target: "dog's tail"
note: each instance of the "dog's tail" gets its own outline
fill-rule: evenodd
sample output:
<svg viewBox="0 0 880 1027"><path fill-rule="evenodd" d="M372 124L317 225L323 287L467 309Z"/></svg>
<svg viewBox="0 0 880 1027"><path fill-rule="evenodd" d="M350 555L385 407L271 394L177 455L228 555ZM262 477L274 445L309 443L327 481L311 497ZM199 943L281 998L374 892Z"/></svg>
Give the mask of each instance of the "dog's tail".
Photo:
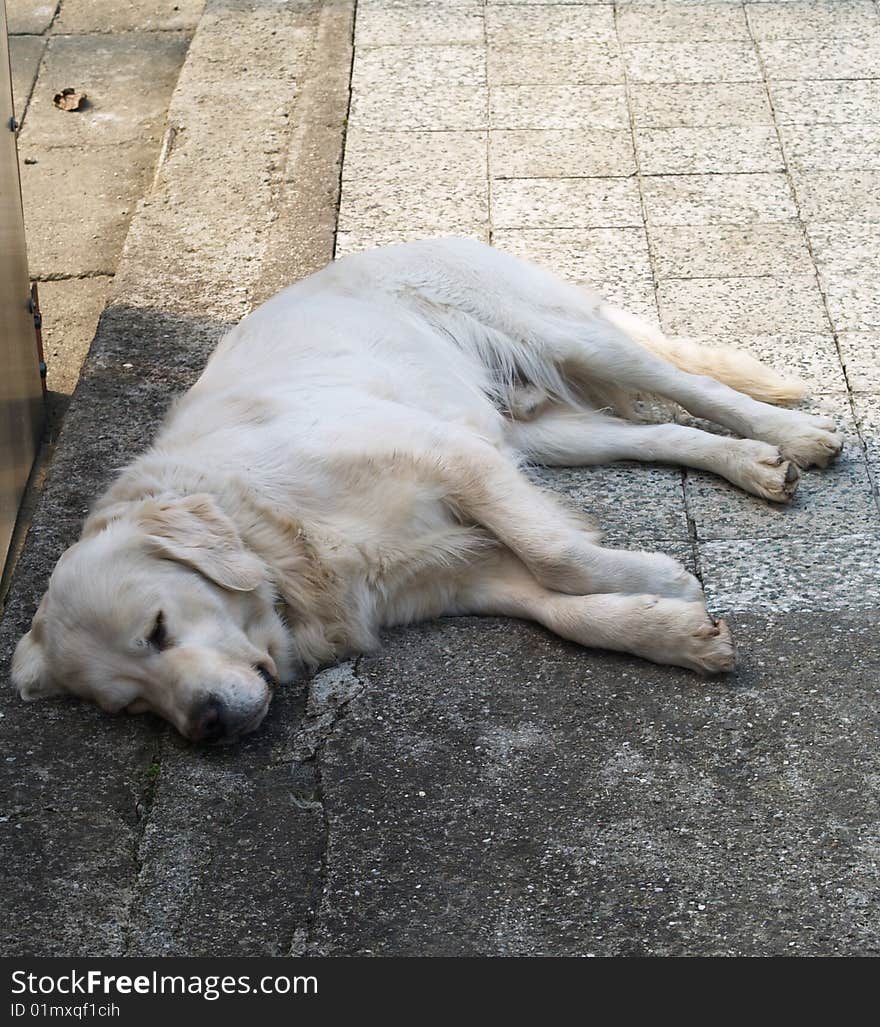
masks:
<svg viewBox="0 0 880 1027"><path fill-rule="evenodd" d="M775 404L790 402L801 398L806 391L806 386L798 377L780 374L743 351L727 346L705 346L683 338L670 339L661 332L634 315L611 306L602 306L601 315L644 347L684 371L709 376L758 400Z"/></svg>

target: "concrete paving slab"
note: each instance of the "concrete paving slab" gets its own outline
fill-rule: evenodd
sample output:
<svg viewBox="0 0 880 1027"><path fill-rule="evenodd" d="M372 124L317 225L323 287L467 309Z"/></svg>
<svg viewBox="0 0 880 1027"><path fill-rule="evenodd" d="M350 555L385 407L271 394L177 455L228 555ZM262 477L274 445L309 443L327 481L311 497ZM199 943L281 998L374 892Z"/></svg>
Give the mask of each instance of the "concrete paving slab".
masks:
<svg viewBox="0 0 880 1027"><path fill-rule="evenodd" d="M618 6L617 25L620 39L625 43L652 42L676 42L683 37L695 41L722 40L749 40L749 33L743 9L737 6L721 3L684 4L663 0L663 2L627 3Z"/></svg>
<svg viewBox="0 0 880 1027"><path fill-rule="evenodd" d="M438 131L434 132L370 132L360 126L351 128L346 137L346 153L342 181L379 180L402 183L406 181L414 187L419 177L442 178L444 182L455 183L461 178L486 178L487 136L485 132Z"/></svg>
<svg viewBox="0 0 880 1027"><path fill-rule="evenodd" d="M375 2L359 10L356 26L355 45L359 47L381 45L423 45L428 41L433 45L480 43L484 42L484 24L482 10L467 6L455 6L438 3L425 3L416 0L407 4Z"/></svg>
<svg viewBox="0 0 880 1027"><path fill-rule="evenodd" d="M598 283L597 290L607 302L638 316L649 323L659 324L659 318L653 279L647 279L611 279Z"/></svg>
<svg viewBox="0 0 880 1027"><path fill-rule="evenodd" d="M811 274L814 268L802 227L798 224L784 224L735 226L731 225L651 226L648 234L655 273L658 279L671 278L720 277Z"/></svg>
<svg viewBox="0 0 880 1027"><path fill-rule="evenodd" d="M770 366L780 371L796 375L804 381L810 395L846 393L847 386L834 338L830 331L812 332L757 334L737 333L727 336L715 331L705 335L689 335L695 341L709 346L727 344L749 353Z"/></svg>
<svg viewBox="0 0 880 1027"><path fill-rule="evenodd" d="M636 174L636 163L630 131L609 131L600 129L502 130L490 130L489 138L490 175L494 178L521 178L624 177ZM506 123L506 119L499 119L499 123Z"/></svg>
<svg viewBox="0 0 880 1027"><path fill-rule="evenodd" d="M798 170L847 171L860 170L880 170L880 124L848 125L786 125L780 127L780 136L789 166Z"/></svg>
<svg viewBox="0 0 880 1027"><path fill-rule="evenodd" d="M856 220L826 224L814 221L808 224L807 231L816 265L822 273L860 276L868 276L880 273L880 224L867 221Z"/></svg>
<svg viewBox="0 0 880 1027"><path fill-rule="evenodd" d="M658 541L683 543L688 551L690 546L689 524L683 497L683 474L678 468L623 462L608 466L569 468L534 468L529 472L534 481L565 499L574 508L588 514L601 531L603 544L627 548L667 550Z"/></svg>
<svg viewBox="0 0 880 1027"><path fill-rule="evenodd" d="M870 0L848 0L844 4L831 0L797 0L787 3L748 3L746 7L749 25L754 36L759 40L770 39L774 40L863 38L880 30L880 18L875 4Z"/></svg>
<svg viewBox="0 0 880 1027"><path fill-rule="evenodd" d="M862 80L852 79L840 81L777 82L769 84L776 118L780 124L877 124L880 114L880 80Z"/></svg>
<svg viewBox="0 0 880 1027"><path fill-rule="evenodd" d="M773 118L764 84L760 82L743 82L739 83L633 83L630 88L630 98L635 126L640 129L689 127L694 128L710 128L720 126L773 125Z"/></svg>
<svg viewBox="0 0 880 1027"><path fill-rule="evenodd" d="M437 232L425 232L415 228L390 229L367 225L364 229L348 230L341 230L337 233L335 254L337 258L376 247L413 241L429 237L437 237ZM485 243L489 243L489 226L487 221L479 226L461 230L455 233L458 236L473 238Z"/></svg>
<svg viewBox="0 0 880 1027"><path fill-rule="evenodd" d="M800 537L790 539L710 541L698 545L704 588L710 608L717 614L742 613L808 612L851 613L858 616L877 608L880 592L876 570L880 556L880 534L874 531L823 539Z"/></svg>
<svg viewBox="0 0 880 1027"><path fill-rule="evenodd" d="M838 342L850 389L854 392L880 392L880 332L870 331L841 331L838 336Z"/></svg>
<svg viewBox="0 0 880 1027"><path fill-rule="evenodd" d="M563 179L499 180L492 187L492 221L497 228L573 228L596 227L639 227L642 222L638 184L631 178L609 178L605 179Z"/></svg>
<svg viewBox="0 0 880 1027"><path fill-rule="evenodd" d="M441 83L445 86L486 86L486 54L483 45L437 45L433 46L388 46L362 47L353 68L351 82L353 90L365 93L374 90L387 90L389 86L400 89L412 87L429 88Z"/></svg>
<svg viewBox="0 0 880 1027"><path fill-rule="evenodd" d="M59 33L114 33L132 31L151 31L193 30L197 25L205 6L205 0L64 0L55 27Z"/></svg>
<svg viewBox="0 0 880 1027"><path fill-rule="evenodd" d="M712 278L685 280L663 280L658 285L658 301L665 330L672 334L704 334L714 331L730 335L740 332L751 334L793 331L822 332L828 329L828 320L820 291L814 275L749 278Z"/></svg>
<svg viewBox="0 0 880 1027"><path fill-rule="evenodd" d="M695 471L688 471L686 487L688 509L701 542L719 539L834 539L844 530L848 533L868 532L880 530L880 520L860 438L853 420L848 397L844 394L836 397L827 396L811 402L807 408L834 415L844 436L845 448L841 457L830 468L803 472L798 489L791 503L783 506L748 495L717 476Z"/></svg>
<svg viewBox="0 0 880 1027"><path fill-rule="evenodd" d="M496 230L493 234L493 244L500 249L526 260L530 260L553 271L569 281L599 290L610 282L651 281L651 267L644 228L598 228L585 230L560 229Z"/></svg>
<svg viewBox="0 0 880 1027"><path fill-rule="evenodd" d="M694 128L638 129L635 134L641 172L646 175L683 175L713 173L719 174L769 172L785 170L785 164L775 128L768 126L727 126L710 128Z"/></svg>
<svg viewBox="0 0 880 1027"><path fill-rule="evenodd" d="M75 148L20 145L21 175L30 271L37 278L63 275L106 274L115 269L137 198L143 195L152 177L155 152L139 141L111 147L96 146L87 155Z"/></svg>
<svg viewBox="0 0 880 1027"><path fill-rule="evenodd" d="M880 44L875 37L859 39L762 40L759 45L762 60L768 77L771 81L778 80L868 79L874 77L880 55Z"/></svg>
<svg viewBox="0 0 880 1027"><path fill-rule="evenodd" d="M101 313L106 305L113 280L108 276L93 277L43 282L38 286L42 319L42 337L47 370L46 384L50 394L50 437L56 437L59 422L64 413L78 381L82 364L91 345Z"/></svg>
<svg viewBox="0 0 880 1027"><path fill-rule="evenodd" d="M875 387L873 392L854 396L853 401L856 418L864 447L867 463L873 479L875 493L880 501L880 391Z"/></svg>
<svg viewBox="0 0 880 1027"><path fill-rule="evenodd" d="M324 830L320 786L314 766L284 759L294 732L304 715L306 697L303 687L292 686L276 699L264 730L244 743L243 749L195 751L170 732L164 736L150 811L139 851L141 866L130 916L128 955L143 956L287 956L300 935L307 933L320 895Z"/></svg>
<svg viewBox="0 0 880 1027"><path fill-rule="evenodd" d="M20 125L23 123L33 88L36 81L39 64L46 46L46 39L41 36L29 35L9 36L9 49L12 78L13 99L15 115Z"/></svg>
<svg viewBox="0 0 880 1027"><path fill-rule="evenodd" d="M869 898L876 884L876 859L863 795L870 793L878 735L873 710L879 662L875 638L863 635L858 617L736 618L742 666L735 678L701 685L691 676L569 646L531 626L499 621L453 620L387 635L384 651L362 662L359 672L366 685L328 741L325 758L331 864L314 951L330 954L595 954L763 954L877 951L880 944Z"/></svg>
<svg viewBox="0 0 880 1027"><path fill-rule="evenodd" d="M624 53L627 76L635 83L683 83L758 82L763 77L752 42L712 42L639 43L626 45Z"/></svg>
<svg viewBox="0 0 880 1027"><path fill-rule="evenodd" d="M340 231L403 228L426 235L441 233L452 234L465 233L488 224L489 193L486 181L475 178L452 184L445 182L423 183L420 189L414 181L395 182L387 179L363 180L349 180L343 183L339 222Z"/></svg>
<svg viewBox="0 0 880 1027"><path fill-rule="evenodd" d="M819 220L827 222L857 220L880 221L880 170L834 171L813 170L805 172L794 170L791 175L801 214L805 221Z"/></svg>
<svg viewBox="0 0 880 1027"><path fill-rule="evenodd" d="M155 147L161 139L167 107L189 44L189 34L174 32L131 33L54 36L49 42L21 138L22 147L41 142L52 147L71 146L86 147L140 141ZM60 110L53 103L53 96L68 85L88 93L87 104L82 111L71 112Z"/></svg>
<svg viewBox="0 0 880 1027"><path fill-rule="evenodd" d="M624 130L630 128L625 87L621 85L542 85L494 86L490 88L489 101L491 124L495 128L518 129L609 129Z"/></svg>
<svg viewBox="0 0 880 1027"><path fill-rule="evenodd" d="M489 85L584 84L624 83L624 66L616 41L600 43L590 41L576 42L558 42L551 45L543 44L540 36L526 44L521 39L490 44L487 51L487 72Z"/></svg>
<svg viewBox="0 0 880 1027"><path fill-rule="evenodd" d="M486 8L486 40L489 47L519 45L525 40L540 40L544 45L568 44L617 43L613 11L609 5L564 5L554 4L544 7L521 7L491 6Z"/></svg>
<svg viewBox="0 0 880 1027"><path fill-rule="evenodd" d="M641 182L648 224L661 226L715 224L771 223L796 219L797 213L788 179L783 174L662 176L645 176Z"/></svg>
<svg viewBox="0 0 880 1027"><path fill-rule="evenodd" d="M350 117L364 130L449 131L454 130L485 130L488 126L487 96L485 86L457 85L444 85L427 88L419 86L378 90L353 90Z"/></svg>
<svg viewBox="0 0 880 1027"><path fill-rule="evenodd" d="M51 0L6 0L6 10L8 30L10 35L23 34L40 34L45 32L52 23L59 5Z"/></svg>
<svg viewBox="0 0 880 1027"><path fill-rule="evenodd" d="M851 277L827 273L822 273L822 282L826 297L829 315L836 331L855 331L880 328L880 296L877 292L876 279L872 277Z"/></svg>

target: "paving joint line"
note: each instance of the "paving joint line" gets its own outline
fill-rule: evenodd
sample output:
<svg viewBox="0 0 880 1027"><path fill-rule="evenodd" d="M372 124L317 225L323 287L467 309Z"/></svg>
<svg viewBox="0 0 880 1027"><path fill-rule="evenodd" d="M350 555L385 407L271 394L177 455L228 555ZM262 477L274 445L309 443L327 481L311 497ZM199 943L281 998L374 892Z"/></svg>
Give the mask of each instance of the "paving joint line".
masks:
<svg viewBox="0 0 880 1027"><path fill-rule="evenodd" d="M840 345L839 333L830 312L825 284L816 259L811 239L801 209L800 201L793 177L785 144L776 113L763 56L752 31L752 27L746 15L748 30L752 38L762 76L764 86L785 167L784 172L797 213L798 221L802 228L807 248L813 268L813 275L820 294L825 315L835 347L840 368L844 378L848 403L862 451L862 456L876 511L880 516L880 493L868 456L867 442L862 432L851 383ZM742 6L745 14L746 2Z"/></svg>

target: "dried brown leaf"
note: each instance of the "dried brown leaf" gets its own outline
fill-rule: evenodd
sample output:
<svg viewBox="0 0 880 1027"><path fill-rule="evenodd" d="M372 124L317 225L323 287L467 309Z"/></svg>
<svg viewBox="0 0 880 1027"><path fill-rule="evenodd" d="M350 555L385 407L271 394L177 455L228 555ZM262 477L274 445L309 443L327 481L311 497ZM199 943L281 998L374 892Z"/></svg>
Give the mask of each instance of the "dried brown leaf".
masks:
<svg viewBox="0 0 880 1027"><path fill-rule="evenodd" d="M55 106L62 110L69 111L76 111L81 110L83 105L87 98L87 94L71 87L67 87L54 95L53 101Z"/></svg>

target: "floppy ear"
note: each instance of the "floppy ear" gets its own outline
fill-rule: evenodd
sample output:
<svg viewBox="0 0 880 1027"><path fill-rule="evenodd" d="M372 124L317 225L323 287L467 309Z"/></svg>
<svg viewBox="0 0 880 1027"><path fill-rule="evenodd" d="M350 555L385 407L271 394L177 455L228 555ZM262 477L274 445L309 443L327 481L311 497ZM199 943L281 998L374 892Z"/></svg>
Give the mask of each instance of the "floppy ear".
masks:
<svg viewBox="0 0 880 1027"><path fill-rule="evenodd" d="M150 501L144 505L140 518L151 546L161 557L185 564L220 586L233 591L254 591L265 578L265 568L260 560L244 548L233 523L218 507L210 495L199 494L178 499Z"/></svg>
<svg viewBox="0 0 880 1027"><path fill-rule="evenodd" d="M19 641L13 658L11 674L12 683L22 699L30 701L35 699L60 695L64 692L50 681L46 664L42 622L45 597L33 620L32 628Z"/></svg>

